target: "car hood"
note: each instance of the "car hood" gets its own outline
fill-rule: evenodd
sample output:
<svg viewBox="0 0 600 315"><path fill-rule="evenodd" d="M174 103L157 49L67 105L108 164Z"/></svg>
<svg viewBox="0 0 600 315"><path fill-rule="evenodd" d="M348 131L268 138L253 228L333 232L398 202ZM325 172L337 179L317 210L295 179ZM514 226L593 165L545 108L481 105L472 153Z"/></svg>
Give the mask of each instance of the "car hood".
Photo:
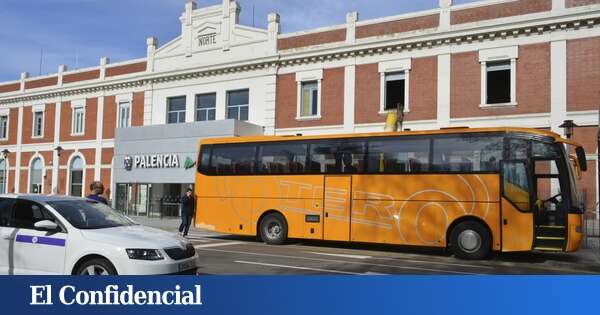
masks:
<svg viewBox="0 0 600 315"><path fill-rule="evenodd" d="M173 233L153 228L140 225L133 225L131 226L126 226L93 230L81 230L83 237L91 241L109 244L123 248L133 248L156 249L175 247L185 247L188 241L180 236Z"/></svg>

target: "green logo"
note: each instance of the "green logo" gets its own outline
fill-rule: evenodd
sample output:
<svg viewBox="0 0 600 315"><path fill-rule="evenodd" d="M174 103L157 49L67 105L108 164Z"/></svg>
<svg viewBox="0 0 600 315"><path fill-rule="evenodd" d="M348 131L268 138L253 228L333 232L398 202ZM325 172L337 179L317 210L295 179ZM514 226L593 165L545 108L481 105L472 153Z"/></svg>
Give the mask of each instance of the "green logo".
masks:
<svg viewBox="0 0 600 315"><path fill-rule="evenodd" d="M192 168L196 165L196 161L195 161L189 157L187 157L184 164L184 168L187 170Z"/></svg>

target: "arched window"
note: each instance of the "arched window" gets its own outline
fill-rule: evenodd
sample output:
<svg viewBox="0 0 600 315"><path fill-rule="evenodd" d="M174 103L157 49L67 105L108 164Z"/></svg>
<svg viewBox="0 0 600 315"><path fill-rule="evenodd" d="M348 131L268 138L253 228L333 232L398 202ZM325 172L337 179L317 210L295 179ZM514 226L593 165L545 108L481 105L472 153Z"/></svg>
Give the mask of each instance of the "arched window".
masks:
<svg viewBox="0 0 600 315"><path fill-rule="evenodd" d="M80 157L76 157L72 159L72 160L69 166L70 176L70 184L69 182L70 187L69 192L71 196L82 197L83 195L83 161Z"/></svg>
<svg viewBox="0 0 600 315"><path fill-rule="evenodd" d="M42 194L43 174L43 163L40 157L35 158L31 165L30 174L30 193L37 194Z"/></svg>
<svg viewBox="0 0 600 315"><path fill-rule="evenodd" d="M4 158L3 160L0 160L0 193L7 193L7 172L8 174L7 164Z"/></svg>

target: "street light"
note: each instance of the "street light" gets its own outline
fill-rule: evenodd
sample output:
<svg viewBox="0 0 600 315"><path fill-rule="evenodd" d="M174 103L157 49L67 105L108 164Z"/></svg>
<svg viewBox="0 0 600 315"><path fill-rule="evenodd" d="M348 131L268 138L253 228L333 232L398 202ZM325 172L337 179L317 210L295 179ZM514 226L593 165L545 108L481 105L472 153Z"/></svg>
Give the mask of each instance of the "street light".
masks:
<svg viewBox="0 0 600 315"><path fill-rule="evenodd" d="M566 138L570 140L573 135L573 131L575 127L579 127L572 121L574 120L566 120L558 127L564 129L564 133Z"/></svg>
<svg viewBox="0 0 600 315"><path fill-rule="evenodd" d="M8 156L10 152L8 149L4 149L2 152L4 159L8 158Z"/></svg>
<svg viewBox="0 0 600 315"><path fill-rule="evenodd" d="M61 146L57 146L54 150L56 151L58 159L57 165L58 163L58 165L56 169L59 170L60 168L60 156L63 149ZM61 185L57 185L55 188L56 189L56 193L58 196L59 192L59 186ZM58 175L59 171L56 172L58 173L53 175L58 177ZM57 182L58 184L58 179Z"/></svg>
<svg viewBox="0 0 600 315"><path fill-rule="evenodd" d="M57 156L60 157L61 153L63 150L64 149L60 146L58 146L54 149L57 153Z"/></svg>

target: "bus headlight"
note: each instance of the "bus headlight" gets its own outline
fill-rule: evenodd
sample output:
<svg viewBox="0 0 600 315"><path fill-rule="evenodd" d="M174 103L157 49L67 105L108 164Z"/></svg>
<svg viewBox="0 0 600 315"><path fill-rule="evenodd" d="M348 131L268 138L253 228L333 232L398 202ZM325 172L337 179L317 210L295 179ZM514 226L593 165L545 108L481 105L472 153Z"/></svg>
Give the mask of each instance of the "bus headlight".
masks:
<svg viewBox="0 0 600 315"><path fill-rule="evenodd" d="M151 260L149 261L163 260L164 258L160 251L156 249L126 249L127 254L130 259L141 260Z"/></svg>

